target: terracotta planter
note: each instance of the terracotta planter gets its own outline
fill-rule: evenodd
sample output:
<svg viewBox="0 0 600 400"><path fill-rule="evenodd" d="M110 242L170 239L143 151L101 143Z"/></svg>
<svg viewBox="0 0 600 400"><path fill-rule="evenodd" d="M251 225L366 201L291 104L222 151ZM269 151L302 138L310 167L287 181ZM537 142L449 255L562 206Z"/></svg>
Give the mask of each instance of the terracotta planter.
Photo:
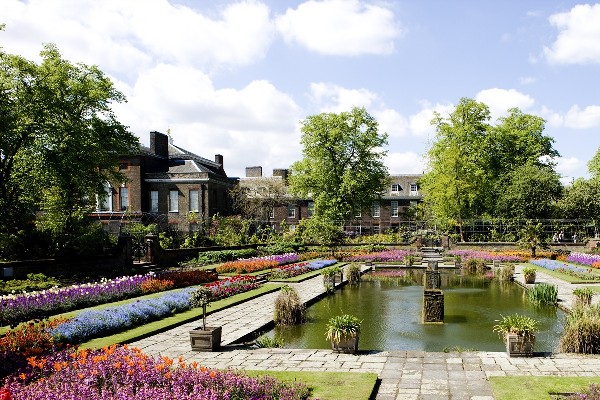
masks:
<svg viewBox="0 0 600 400"><path fill-rule="evenodd" d="M534 274L526 274L528 275L524 275L524 279L526 284L534 284L536 279L536 275Z"/></svg>
<svg viewBox="0 0 600 400"><path fill-rule="evenodd" d="M333 350L337 352L350 354L354 354L358 352L359 334L358 336L343 339L339 342L331 342Z"/></svg>
<svg viewBox="0 0 600 400"><path fill-rule="evenodd" d="M529 357L533 356L533 352L535 341L535 335L522 335L511 333L507 333L505 336L507 354L511 357Z"/></svg>
<svg viewBox="0 0 600 400"><path fill-rule="evenodd" d="M205 331L202 327L200 327L189 331L192 350L199 351L214 351L220 348L221 339L222 327L206 327Z"/></svg>

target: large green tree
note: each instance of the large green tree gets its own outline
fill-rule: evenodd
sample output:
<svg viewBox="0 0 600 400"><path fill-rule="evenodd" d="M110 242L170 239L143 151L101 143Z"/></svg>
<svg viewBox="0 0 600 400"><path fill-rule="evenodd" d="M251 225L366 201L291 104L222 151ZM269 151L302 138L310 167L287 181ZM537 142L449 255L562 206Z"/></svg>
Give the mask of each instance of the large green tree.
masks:
<svg viewBox="0 0 600 400"><path fill-rule="evenodd" d="M7 234L15 233L37 217L38 226L68 241L85 215L95 203L96 194L103 193L102 185L108 180L120 179L117 166L118 156L134 149L139 141L116 118L111 109L111 104L125 101L124 97L98 67L72 63L63 59L54 45L46 45L41 53L41 63L36 63L19 56L0 51L0 232Z"/></svg>
<svg viewBox="0 0 600 400"><path fill-rule="evenodd" d="M365 109L355 107L350 112L334 113L324 113L308 117L302 123L302 131L303 159L294 163L291 167L291 174L289 179L290 193L303 198L311 197L315 204L315 216L340 223L347 219L353 211L370 206L372 202L380 197L387 184L388 178L388 170L384 163L386 152L383 148L387 143L387 134L378 132L378 123Z"/></svg>
<svg viewBox="0 0 600 400"><path fill-rule="evenodd" d="M436 130L436 137L427 154L428 168L421 182L426 205L438 221L447 226L458 225L460 237L464 240L462 227L464 219L473 217L481 213L485 197L481 195L490 185L483 156L485 152L486 137L490 128L488 122L490 118L489 108L485 104L463 97L448 118L444 118L437 112L432 122Z"/></svg>

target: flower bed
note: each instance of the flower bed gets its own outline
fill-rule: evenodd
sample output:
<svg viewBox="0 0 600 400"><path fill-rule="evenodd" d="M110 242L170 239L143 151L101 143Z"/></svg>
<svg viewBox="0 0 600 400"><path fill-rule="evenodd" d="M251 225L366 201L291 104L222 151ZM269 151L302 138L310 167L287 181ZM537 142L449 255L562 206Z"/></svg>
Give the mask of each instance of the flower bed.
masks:
<svg viewBox="0 0 600 400"><path fill-rule="evenodd" d="M256 278L249 276L244 276L238 275L205 285L212 291L213 300L216 300L228 297L233 295L251 290L259 287L261 285L256 282Z"/></svg>
<svg viewBox="0 0 600 400"><path fill-rule="evenodd" d="M151 321L160 319L192 308L190 299L193 287L176 292L171 292L157 298L140 300L119 306L98 310L91 310L82 312L76 317L54 328L51 333L56 342L75 343L80 343L87 340L138 326ZM256 288L260 286L254 277L242 276L236 276L205 285L210 289L215 300L224 298Z"/></svg>
<svg viewBox="0 0 600 400"><path fill-rule="evenodd" d="M297 383L282 383L270 377L251 378L242 373L229 370L222 371L201 367L195 362L187 365L182 358L175 360L165 357L151 357L134 348L112 346L101 350L72 352L58 352L46 358L30 358L28 366L7 379L6 388L11 394L13 400L60 399L168 399L188 400L205 399L217 400L234 399L266 399L299 400L308 398L308 390L304 385Z"/></svg>
<svg viewBox="0 0 600 400"><path fill-rule="evenodd" d="M530 254L523 252L517 252L513 251L509 252L480 251L470 250L451 250L446 253L452 256L460 256L463 261L476 258L485 260L486 262L490 262L496 260L503 262L521 262L526 261L530 258Z"/></svg>
<svg viewBox="0 0 600 400"><path fill-rule="evenodd" d="M0 325L13 325L33 319L41 319L52 315L77 309L133 297L141 294L141 284L152 278L150 274L123 277L111 280L104 280L98 283L91 283L61 288L54 288L44 291L4 296L0 300Z"/></svg>
<svg viewBox="0 0 600 400"><path fill-rule="evenodd" d="M600 267L600 255L580 253L578 252L572 252L567 256L566 261L568 262L595 267L596 268Z"/></svg>
<svg viewBox="0 0 600 400"><path fill-rule="evenodd" d="M245 273L255 272L276 267L277 266L292 263L298 261L298 255L295 253L285 253L285 254L260 257L255 257L247 259L241 259L234 261L223 263L215 269L219 273L223 273L234 272L238 274Z"/></svg>
<svg viewBox="0 0 600 400"><path fill-rule="evenodd" d="M328 260L315 260L308 262L295 263L277 268L273 269L270 279L284 279L293 277L312 271L320 269L334 264L338 261L332 259Z"/></svg>
<svg viewBox="0 0 600 400"><path fill-rule="evenodd" d="M577 267L563 262L553 260L545 259L539 259L537 260L531 260L530 262L535 265L549 270L553 270L561 273L575 277L582 280L591 281L600 280L600 275L589 273L587 269L581 267Z"/></svg>
<svg viewBox="0 0 600 400"><path fill-rule="evenodd" d="M388 251L379 252L373 253L367 253L351 255L344 258L344 260L354 262L404 262L404 257L411 255L415 256L415 252L404 250L390 250Z"/></svg>

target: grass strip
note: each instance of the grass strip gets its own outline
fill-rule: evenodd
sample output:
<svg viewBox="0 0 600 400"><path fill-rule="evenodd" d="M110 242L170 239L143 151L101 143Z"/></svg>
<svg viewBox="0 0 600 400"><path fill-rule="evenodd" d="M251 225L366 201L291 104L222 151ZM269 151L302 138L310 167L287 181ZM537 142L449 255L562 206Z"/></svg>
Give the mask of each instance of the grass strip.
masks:
<svg viewBox="0 0 600 400"><path fill-rule="evenodd" d="M588 388L591 383L600 384L600 377L564 377L546 376L542 377L528 376L511 376L509 377L489 377L495 400L512 400L516 399L523 400L530 400L551 399L550 393L574 393Z"/></svg>
<svg viewBox="0 0 600 400"><path fill-rule="evenodd" d="M373 392L377 382L377 374L373 373L343 372L319 372L297 371L261 371L247 370L246 373L250 376L261 376L268 375L284 382L293 382L298 381L303 383L311 389L311 398L317 398L321 400L345 400L349 399L358 400L369 400Z"/></svg>
<svg viewBox="0 0 600 400"><path fill-rule="evenodd" d="M142 339L178 326L202 318L202 308L193 308L193 309L180 313L155 321L121 332L115 334L94 339L79 345L81 349L96 348L100 348L114 344L123 344ZM207 308L207 315L241 303L280 289L284 285L276 284L265 284L256 289L213 302Z"/></svg>

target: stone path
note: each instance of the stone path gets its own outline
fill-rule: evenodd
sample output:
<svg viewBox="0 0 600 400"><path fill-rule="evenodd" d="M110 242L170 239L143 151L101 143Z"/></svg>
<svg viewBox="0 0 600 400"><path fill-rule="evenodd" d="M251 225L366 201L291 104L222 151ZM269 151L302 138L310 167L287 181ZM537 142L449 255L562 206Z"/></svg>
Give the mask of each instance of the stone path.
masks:
<svg viewBox="0 0 600 400"><path fill-rule="evenodd" d="M587 356L563 354L529 358L510 358L503 352L454 352L448 353L416 351L384 351L362 352L358 355L338 354L328 350L302 349L259 349L249 350L231 344L245 335L270 323L272 318L274 299L278 293L271 293L211 315L207 319L207 324L223 326L223 345L222 351L210 353L191 351L188 330L198 326L199 322L190 323L130 344L142 349L148 354L158 354L174 358L181 357L188 362L196 361L203 366L217 368L305 371L373 372L381 379L376 398L380 400L424 400L428 399L477 400L493 400L489 378L493 376L523 375L528 376L600 376L600 356ZM325 291L321 275L294 285L305 302L320 296ZM536 281L556 284L559 289L559 297L565 306L571 305L572 290L578 286L566 283L542 272L538 272ZM517 266L515 277L524 285L521 266Z"/></svg>

